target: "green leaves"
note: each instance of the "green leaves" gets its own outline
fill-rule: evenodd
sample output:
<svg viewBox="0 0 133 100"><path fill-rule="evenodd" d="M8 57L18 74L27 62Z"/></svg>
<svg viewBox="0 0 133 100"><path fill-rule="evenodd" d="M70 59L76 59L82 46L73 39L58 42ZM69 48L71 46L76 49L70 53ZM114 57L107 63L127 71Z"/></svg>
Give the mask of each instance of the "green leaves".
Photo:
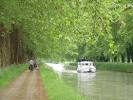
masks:
<svg viewBox="0 0 133 100"><path fill-rule="evenodd" d="M29 0L2 0L0 6L0 22L3 22L9 31L11 24L15 24L22 27L24 37L23 38L24 47L26 51L32 51L37 56L44 57L50 59L62 59L69 58L75 59L79 57L90 57L95 59L97 56L101 56L101 54L112 57L112 55L117 55L121 52L120 48L126 47L128 43L132 44L132 36L133 38L132 31L132 15L133 17L132 9L130 1L126 0L123 1L119 0L72 0L74 1L68 0ZM123 43L124 40L124 45Z"/></svg>

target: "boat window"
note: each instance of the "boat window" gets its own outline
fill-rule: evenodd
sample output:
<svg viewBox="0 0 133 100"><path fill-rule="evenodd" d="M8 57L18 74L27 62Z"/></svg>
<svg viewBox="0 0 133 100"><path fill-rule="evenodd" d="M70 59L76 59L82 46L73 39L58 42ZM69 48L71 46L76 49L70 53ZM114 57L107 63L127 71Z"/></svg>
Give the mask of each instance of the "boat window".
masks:
<svg viewBox="0 0 133 100"><path fill-rule="evenodd" d="M87 65L88 65L88 63L84 64Z"/></svg>

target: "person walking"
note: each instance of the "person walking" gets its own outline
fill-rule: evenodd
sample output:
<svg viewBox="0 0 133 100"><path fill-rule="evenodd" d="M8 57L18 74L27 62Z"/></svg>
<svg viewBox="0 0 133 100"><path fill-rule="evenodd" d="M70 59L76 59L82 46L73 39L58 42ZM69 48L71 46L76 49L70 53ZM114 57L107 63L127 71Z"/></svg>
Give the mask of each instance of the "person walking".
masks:
<svg viewBox="0 0 133 100"><path fill-rule="evenodd" d="M29 70L32 71L33 71L34 66L34 62L35 61L31 60L29 62Z"/></svg>

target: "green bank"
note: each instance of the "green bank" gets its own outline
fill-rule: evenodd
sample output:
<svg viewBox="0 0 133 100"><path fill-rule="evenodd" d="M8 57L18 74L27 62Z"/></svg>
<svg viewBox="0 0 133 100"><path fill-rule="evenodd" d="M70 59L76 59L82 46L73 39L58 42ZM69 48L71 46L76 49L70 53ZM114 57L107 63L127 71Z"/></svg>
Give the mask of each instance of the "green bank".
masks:
<svg viewBox="0 0 133 100"><path fill-rule="evenodd" d="M127 63L113 62L97 62L95 63L97 70L101 70L114 71L122 72L133 73L133 63ZM77 65L74 61L73 63L65 64L65 68L68 69L76 70L77 66Z"/></svg>
<svg viewBox="0 0 133 100"><path fill-rule="evenodd" d="M21 64L17 65L12 65L8 67L5 68L1 68L0 71L0 88L7 86L8 84L18 76L27 68L26 64Z"/></svg>
<svg viewBox="0 0 133 100"><path fill-rule="evenodd" d="M102 70L115 71L122 72L133 73L133 63L117 63L105 62L107 63L103 62L97 62L96 65L97 70Z"/></svg>
<svg viewBox="0 0 133 100"><path fill-rule="evenodd" d="M83 100L85 99L76 92L78 91L76 91L71 87L67 85L64 81L59 78L57 74L55 74L52 70L47 68L43 66L42 66L40 70L42 81L43 79L43 84L46 91L47 91L48 99L49 100Z"/></svg>

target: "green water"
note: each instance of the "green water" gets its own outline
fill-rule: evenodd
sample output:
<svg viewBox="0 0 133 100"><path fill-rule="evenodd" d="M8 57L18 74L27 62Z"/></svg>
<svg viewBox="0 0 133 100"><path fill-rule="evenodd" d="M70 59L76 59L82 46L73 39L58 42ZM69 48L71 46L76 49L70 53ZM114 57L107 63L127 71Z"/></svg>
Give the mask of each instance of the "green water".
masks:
<svg viewBox="0 0 133 100"><path fill-rule="evenodd" d="M95 73L63 73L62 75L62 79L69 85L73 87L82 95L87 99L85 100L133 100L133 74L131 73L114 72L108 71L98 71Z"/></svg>

